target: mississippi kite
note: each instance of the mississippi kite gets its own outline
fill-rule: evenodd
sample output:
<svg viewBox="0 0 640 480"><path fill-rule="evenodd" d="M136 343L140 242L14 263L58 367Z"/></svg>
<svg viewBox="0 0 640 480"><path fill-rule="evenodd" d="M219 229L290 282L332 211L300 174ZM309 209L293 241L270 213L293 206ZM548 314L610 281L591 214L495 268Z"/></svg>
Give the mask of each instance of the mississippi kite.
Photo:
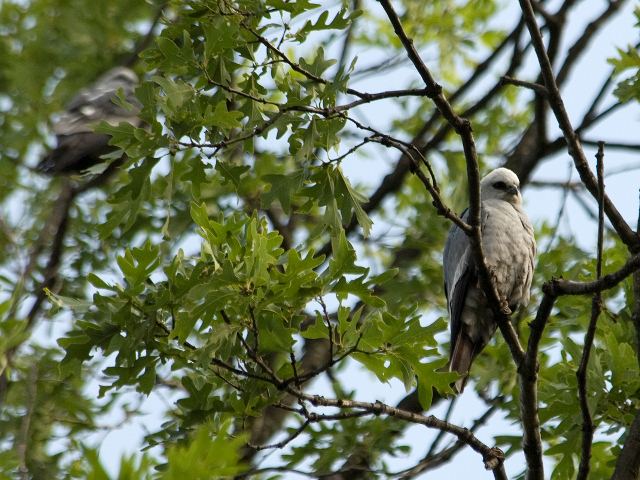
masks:
<svg viewBox="0 0 640 480"><path fill-rule="evenodd" d="M124 67L115 67L104 74L93 84L82 90L70 101L65 112L61 113L53 128L56 135L57 146L43 158L36 168L43 173L52 174L78 172L100 162L101 156L116 149L108 144L110 135L94 132L95 127L103 120L114 126L123 121L139 127L142 122L138 116L141 105L134 95L134 91L138 83L138 78L132 70ZM118 92L122 92L122 98L134 107L125 108L115 103Z"/></svg>
<svg viewBox="0 0 640 480"><path fill-rule="evenodd" d="M480 183L481 199L481 231L485 259L501 297L506 299L512 311L528 303L533 272L536 247L532 225L522 207L518 176L507 168L498 168L486 175ZM497 326L478 281L477 271L469 239L461 229L454 225L449 232L444 251L444 268L445 290L450 318L451 348L449 368L463 376L455 384L458 392L462 392L472 363L494 334ZM468 213L464 212L463 220L467 221Z"/></svg>

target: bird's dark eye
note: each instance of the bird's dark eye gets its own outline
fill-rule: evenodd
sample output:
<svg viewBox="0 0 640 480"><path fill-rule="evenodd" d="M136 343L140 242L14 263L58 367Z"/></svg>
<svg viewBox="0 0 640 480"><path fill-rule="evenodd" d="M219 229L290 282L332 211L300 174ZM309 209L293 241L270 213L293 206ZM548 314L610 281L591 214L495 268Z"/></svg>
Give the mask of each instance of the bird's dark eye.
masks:
<svg viewBox="0 0 640 480"><path fill-rule="evenodd" d="M507 187L505 183L506 182L500 181L493 183L493 187L499 190L506 190Z"/></svg>

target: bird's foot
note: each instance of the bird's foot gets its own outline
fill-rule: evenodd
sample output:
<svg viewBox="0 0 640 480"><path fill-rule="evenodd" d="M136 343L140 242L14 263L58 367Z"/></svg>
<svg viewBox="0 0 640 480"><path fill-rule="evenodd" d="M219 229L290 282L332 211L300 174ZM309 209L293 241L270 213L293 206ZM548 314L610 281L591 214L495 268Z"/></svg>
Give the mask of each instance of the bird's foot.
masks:
<svg viewBox="0 0 640 480"><path fill-rule="evenodd" d="M488 453L484 455L483 459L486 470L493 470L498 467L504 462L505 456L503 451L496 447L492 447Z"/></svg>

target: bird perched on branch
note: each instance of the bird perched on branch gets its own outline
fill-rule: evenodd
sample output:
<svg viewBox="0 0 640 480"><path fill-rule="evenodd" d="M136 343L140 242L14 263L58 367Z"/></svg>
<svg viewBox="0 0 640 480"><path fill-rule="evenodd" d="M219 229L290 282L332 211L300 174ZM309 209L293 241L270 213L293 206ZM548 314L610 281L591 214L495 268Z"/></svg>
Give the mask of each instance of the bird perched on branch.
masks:
<svg viewBox="0 0 640 480"><path fill-rule="evenodd" d="M512 311L528 303L533 273L536 245L532 226L522 207L522 199L519 188L519 179L515 173L505 168L498 168L486 175L480 183L481 201L481 228L482 242L486 263L501 298L505 299ZM472 362L491 339L497 327L496 320L479 283L477 269L469 238L460 228L454 225L449 232L444 251L444 268L445 292L448 302L451 336L450 371L458 372L462 376L454 383L459 393L463 391ZM467 222L468 212L464 212L462 218Z"/></svg>
<svg viewBox="0 0 640 480"><path fill-rule="evenodd" d="M94 132L96 126L104 121L112 125L117 125L122 122L129 123L138 127L143 123L139 117L141 105L134 95L134 91L138 83L138 76L131 70L124 67L115 67L98 78L96 82L81 91L71 100L66 109L55 123L53 128L58 145L44 157L36 168L43 173L52 174L79 172L101 162L101 156L116 149L108 144L110 138L108 134ZM133 107L126 108L116 103L120 91L122 98Z"/></svg>

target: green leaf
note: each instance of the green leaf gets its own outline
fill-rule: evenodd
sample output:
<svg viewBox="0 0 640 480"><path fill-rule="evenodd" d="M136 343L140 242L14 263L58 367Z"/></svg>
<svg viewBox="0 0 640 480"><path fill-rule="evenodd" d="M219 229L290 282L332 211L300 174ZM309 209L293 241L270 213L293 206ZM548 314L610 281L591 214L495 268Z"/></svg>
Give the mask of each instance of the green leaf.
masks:
<svg viewBox="0 0 640 480"><path fill-rule="evenodd" d="M364 210L361 205L361 203L366 202L368 198L354 190L347 178L343 174L341 169L337 167L336 184L336 191L348 204L348 210L354 209L353 210L359 223L363 230L363 235L366 239L369 236L373 223Z"/></svg>
<svg viewBox="0 0 640 480"><path fill-rule="evenodd" d="M246 435L231 436L231 421L227 421L216 427L212 424L205 424L196 429L189 443L185 446L176 445L169 447L167 454L167 467L161 478L165 480L183 480L187 478L197 480L207 480L217 478L228 478L241 473L245 468L241 462L239 452L246 442Z"/></svg>
<svg viewBox="0 0 640 480"><path fill-rule="evenodd" d="M202 203L191 202L191 206L190 211L191 217L196 224L207 231L210 227L210 223L207 211L206 204Z"/></svg>
<svg viewBox="0 0 640 480"><path fill-rule="evenodd" d="M242 112L236 111L228 111L225 100L217 103L213 111L209 105L207 108L204 119L205 124L221 129L226 135L233 129L242 127L241 126L240 120L243 116Z"/></svg>
<svg viewBox="0 0 640 480"><path fill-rule="evenodd" d="M115 288L107 283L99 277L93 273L89 273L87 276L87 280L95 287L99 289L114 290L115 290Z"/></svg>
<svg viewBox="0 0 640 480"><path fill-rule="evenodd" d="M290 214L293 200L302 187L304 180L306 176L304 170L297 170L292 173L287 175L275 174L269 174L261 177L271 185L269 191L263 193L261 197L261 203L263 207L269 207L273 201L278 200L285 213Z"/></svg>
<svg viewBox="0 0 640 480"><path fill-rule="evenodd" d="M355 250L346 237L344 230L341 229L336 236L331 239L333 257L329 261L329 268L323 273L323 277L329 279L339 278L342 274L364 274L368 273L368 269L354 264L357 259Z"/></svg>
<svg viewBox="0 0 640 480"><path fill-rule="evenodd" d="M167 60L176 63L182 60L182 56L180 48L170 39L163 36L158 36L155 41L158 47Z"/></svg>
<svg viewBox="0 0 640 480"><path fill-rule="evenodd" d="M316 55L314 58L312 63L307 63L304 58L299 58L299 63L302 68L312 74L320 78L324 72L333 65L337 63L335 59L326 59L324 55L324 49L320 46L316 51Z"/></svg>
<svg viewBox="0 0 640 480"><path fill-rule="evenodd" d="M124 255L117 258L117 262L125 278L129 283L131 288L140 286L160 264L159 257L159 248L148 241L140 248L127 249Z"/></svg>
<svg viewBox="0 0 640 480"><path fill-rule="evenodd" d="M241 177L249 171L251 167L247 165L235 165L225 162L221 161L217 161L215 167L216 171L217 171L221 174L225 181L231 182L237 190L240 188L242 180Z"/></svg>
<svg viewBox="0 0 640 480"><path fill-rule="evenodd" d="M151 79L161 87L165 94L164 101L162 104L164 112L168 115L173 115L188 101L192 98L195 93L192 86L181 80L176 81L176 80L155 75Z"/></svg>
<svg viewBox="0 0 640 480"><path fill-rule="evenodd" d="M302 40L309 32L334 29L341 30L347 27L353 19L357 18L360 14L359 10L349 15L345 9L341 9L330 21L327 21L329 15L329 11L324 9L315 22L315 23L310 20L307 21L301 30L296 33Z"/></svg>

